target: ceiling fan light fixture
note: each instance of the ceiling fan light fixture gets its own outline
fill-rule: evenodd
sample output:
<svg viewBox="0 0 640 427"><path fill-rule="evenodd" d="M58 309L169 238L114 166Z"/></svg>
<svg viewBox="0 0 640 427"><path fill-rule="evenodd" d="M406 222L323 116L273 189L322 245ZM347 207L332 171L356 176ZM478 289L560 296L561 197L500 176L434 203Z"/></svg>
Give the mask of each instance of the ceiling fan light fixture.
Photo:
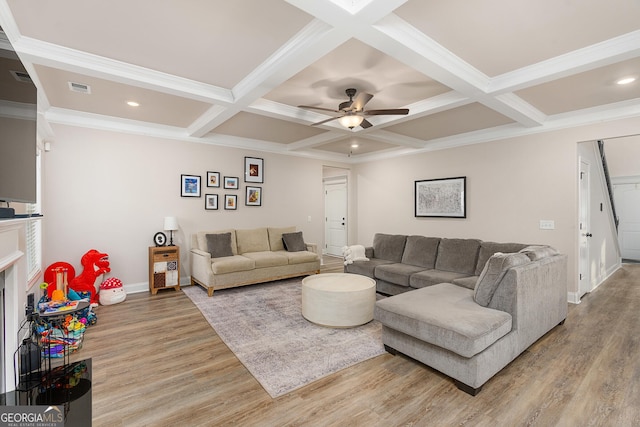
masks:
<svg viewBox="0 0 640 427"><path fill-rule="evenodd" d="M338 120L341 125L347 128L352 129L355 127L360 125L364 119L364 117L363 116L355 115L347 115L340 117Z"/></svg>

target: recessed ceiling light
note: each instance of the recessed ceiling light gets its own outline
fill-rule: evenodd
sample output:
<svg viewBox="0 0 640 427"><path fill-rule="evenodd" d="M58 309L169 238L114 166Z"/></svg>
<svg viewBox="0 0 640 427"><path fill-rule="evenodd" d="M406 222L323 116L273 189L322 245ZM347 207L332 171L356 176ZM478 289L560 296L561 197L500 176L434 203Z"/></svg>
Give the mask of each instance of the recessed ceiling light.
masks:
<svg viewBox="0 0 640 427"><path fill-rule="evenodd" d="M357 148L360 146L356 143L352 143L351 146L351 148Z"/></svg>
<svg viewBox="0 0 640 427"><path fill-rule="evenodd" d="M128 105L132 107L138 107L140 104L138 102L132 101L128 101L127 104Z"/></svg>
<svg viewBox="0 0 640 427"><path fill-rule="evenodd" d="M625 77L627 78L623 78L617 81L617 84L622 85L630 84L631 83L635 81L637 79L634 77Z"/></svg>

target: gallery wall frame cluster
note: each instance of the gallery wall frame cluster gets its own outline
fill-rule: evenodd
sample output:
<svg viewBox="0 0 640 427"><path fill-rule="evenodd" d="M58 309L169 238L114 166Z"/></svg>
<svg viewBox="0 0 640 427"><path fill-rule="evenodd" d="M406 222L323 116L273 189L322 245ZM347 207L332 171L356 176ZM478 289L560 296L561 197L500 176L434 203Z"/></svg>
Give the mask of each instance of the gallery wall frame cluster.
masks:
<svg viewBox="0 0 640 427"><path fill-rule="evenodd" d="M221 174L221 172L215 171L207 171L205 184L207 189L218 188L234 191L240 190L240 181L239 176ZM244 182L248 184L264 184L264 159L255 157L244 157ZM194 198L200 198L202 193L202 175L185 174L181 174L181 197ZM262 206L262 187L253 185L245 185L245 206ZM230 193L225 193L222 201L224 210L238 210L238 194ZM205 210L218 210L220 195L216 193L205 193L204 197L205 205Z"/></svg>

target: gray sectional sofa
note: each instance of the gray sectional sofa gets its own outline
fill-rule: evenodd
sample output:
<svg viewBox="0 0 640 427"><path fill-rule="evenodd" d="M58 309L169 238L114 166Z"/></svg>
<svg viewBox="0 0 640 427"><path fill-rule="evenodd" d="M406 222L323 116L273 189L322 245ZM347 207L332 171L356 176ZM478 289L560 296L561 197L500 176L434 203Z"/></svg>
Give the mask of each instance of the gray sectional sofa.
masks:
<svg viewBox="0 0 640 427"><path fill-rule="evenodd" d="M386 349L392 353L400 352L429 366L453 378L458 387L473 396L481 389L482 385L541 337L556 326L563 323L567 315L567 285L566 281L567 257L546 246L509 243L484 242L476 239L452 239L418 236L375 234L372 247L367 247L365 251L368 261L358 261L345 265L345 272L365 275L376 280L378 292L392 296L377 301L373 317L383 324L382 339Z"/></svg>

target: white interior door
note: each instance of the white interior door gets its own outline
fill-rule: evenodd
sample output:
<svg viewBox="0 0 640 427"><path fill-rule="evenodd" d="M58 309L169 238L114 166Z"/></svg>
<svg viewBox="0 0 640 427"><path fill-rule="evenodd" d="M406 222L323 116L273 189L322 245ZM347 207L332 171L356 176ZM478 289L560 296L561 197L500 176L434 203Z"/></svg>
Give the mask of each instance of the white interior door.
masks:
<svg viewBox="0 0 640 427"><path fill-rule="evenodd" d="M578 288L579 298L591 291L591 276L589 267L590 251L590 241L591 233L589 232L590 226L590 164L581 159L579 174L579 230L579 281Z"/></svg>
<svg viewBox="0 0 640 427"><path fill-rule="evenodd" d="M345 180L339 182L325 183L324 187L325 191L325 244L324 253L329 255L342 256L342 248L347 245L347 184Z"/></svg>
<svg viewBox="0 0 640 427"><path fill-rule="evenodd" d="M640 176L637 183L614 184L614 201L619 219L618 236L622 259L636 260L640 260Z"/></svg>

